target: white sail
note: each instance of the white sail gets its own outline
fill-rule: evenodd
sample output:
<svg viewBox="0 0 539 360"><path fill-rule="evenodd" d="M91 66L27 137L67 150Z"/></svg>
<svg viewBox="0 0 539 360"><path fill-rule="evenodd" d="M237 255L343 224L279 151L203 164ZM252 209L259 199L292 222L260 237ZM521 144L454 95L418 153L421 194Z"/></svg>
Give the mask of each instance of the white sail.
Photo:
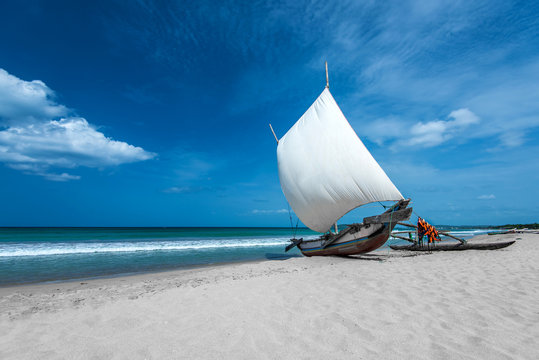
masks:
<svg viewBox="0 0 539 360"><path fill-rule="evenodd" d="M288 132L279 140L277 150L279 176L282 189L291 207L304 224L314 231L325 232L341 217L356 207L375 201L400 200L404 198L358 137L344 116L327 87L313 104Z"/></svg>

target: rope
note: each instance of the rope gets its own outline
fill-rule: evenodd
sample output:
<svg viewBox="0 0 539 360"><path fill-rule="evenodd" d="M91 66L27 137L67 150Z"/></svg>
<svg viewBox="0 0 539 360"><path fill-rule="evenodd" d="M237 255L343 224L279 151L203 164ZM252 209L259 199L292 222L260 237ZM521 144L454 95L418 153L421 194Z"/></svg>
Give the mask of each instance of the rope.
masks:
<svg viewBox="0 0 539 360"><path fill-rule="evenodd" d="M296 239L295 238L297 233L299 222L299 218L297 219L295 227L294 227L293 223L292 214L290 207L291 206L287 203L289 215L290 223L293 236L292 234L292 238Z"/></svg>
<svg viewBox="0 0 539 360"><path fill-rule="evenodd" d="M287 203L288 210L290 223L291 229L293 229L293 222L291 212L290 205Z"/></svg>
<svg viewBox="0 0 539 360"><path fill-rule="evenodd" d="M389 233L388 240L391 239L391 235L392 229L391 224L392 226L392 217L395 210L392 210L390 214L389 229ZM389 251L390 249L388 245L386 255L389 256ZM381 205L385 207L384 205L379 202Z"/></svg>

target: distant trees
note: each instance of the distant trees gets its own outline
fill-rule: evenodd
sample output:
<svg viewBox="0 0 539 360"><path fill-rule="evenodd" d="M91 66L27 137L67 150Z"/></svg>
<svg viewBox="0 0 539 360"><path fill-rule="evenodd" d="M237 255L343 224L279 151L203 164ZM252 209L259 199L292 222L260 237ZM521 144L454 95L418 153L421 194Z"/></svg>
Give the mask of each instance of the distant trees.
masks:
<svg viewBox="0 0 539 360"><path fill-rule="evenodd" d="M521 229L525 229L523 228L532 229L539 229L539 223L535 223L531 224L510 224L498 226L494 226L493 228L500 229L514 229L512 228Z"/></svg>

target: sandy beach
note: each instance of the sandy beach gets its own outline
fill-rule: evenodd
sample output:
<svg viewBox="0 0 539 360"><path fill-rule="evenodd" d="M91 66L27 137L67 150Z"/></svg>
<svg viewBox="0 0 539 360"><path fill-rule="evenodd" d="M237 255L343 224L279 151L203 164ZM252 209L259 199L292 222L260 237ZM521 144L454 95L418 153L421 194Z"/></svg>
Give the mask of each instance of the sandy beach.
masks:
<svg viewBox="0 0 539 360"><path fill-rule="evenodd" d="M225 359L482 359L534 359L539 352L539 234L511 234L506 235L476 237L472 241L494 241L504 239L518 239L515 244L505 249L492 251L443 252L419 254L387 250L356 258L318 257L224 265L199 269L148 274L107 279L0 288L0 359L80 358L85 359L157 359L180 358Z"/></svg>

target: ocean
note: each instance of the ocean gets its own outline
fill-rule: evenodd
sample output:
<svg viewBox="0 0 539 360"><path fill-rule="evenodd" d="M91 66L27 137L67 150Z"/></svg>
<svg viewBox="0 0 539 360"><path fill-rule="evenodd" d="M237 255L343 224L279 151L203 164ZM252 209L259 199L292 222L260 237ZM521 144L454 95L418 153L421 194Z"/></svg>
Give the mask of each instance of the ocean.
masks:
<svg viewBox="0 0 539 360"><path fill-rule="evenodd" d="M285 259L289 257L302 256L296 248L285 254L284 248L294 234L294 230L290 228L201 228L182 227L184 228L0 228L0 286L45 282L62 281L114 276L194 267L220 263L250 261L267 259L274 260ZM490 231L483 228L439 227L440 230L451 230L455 236L467 238ZM296 237L314 238L320 235L306 228L297 228ZM378 251L387 251L387 244L398 242L392 239Z"/></svg>

